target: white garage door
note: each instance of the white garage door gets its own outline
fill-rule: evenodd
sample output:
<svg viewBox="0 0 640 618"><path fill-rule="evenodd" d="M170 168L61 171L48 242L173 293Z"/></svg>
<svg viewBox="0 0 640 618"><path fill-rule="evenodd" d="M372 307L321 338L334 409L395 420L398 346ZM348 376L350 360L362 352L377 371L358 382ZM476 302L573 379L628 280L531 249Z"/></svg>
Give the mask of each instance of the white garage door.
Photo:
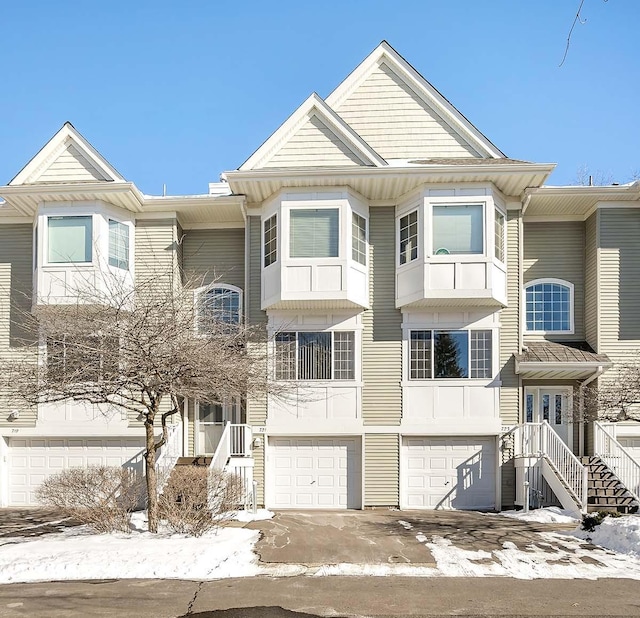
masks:
<svg viewBox="0 0 640 618"><path fill-rule="evenodd" d="M496 462L495 440L491 438L416 438L403 439L403 459L402 508L444 509L495 509Z"/></svg>
<svg viewBox="0 0 640 618"><path fill-rule="evenodd" d="M361 507L361 452L359 439L287 438L270 438L268 458L267 483L270 490L267 495L268 506L277 509L295 508L304 509L340 509Z"/></svg>
<svg viewBox="0 0 640 618"><path fill-rule="evenodd" d="M640 437L636 436L626 437L620 437L619 435L618 440L620 443L639 464L640 462Z"/></svg>
<svg viewBox="0 0 640 618"><path fill-rule="evenodd" d="M144 445L143 438L98 438L94 439L80 438L12 438L9 443L9 506L26 506L37 505L35 490L45 478L61 470L72 467L85 467L91 465L108 465L119 466L129 462L131 466L141 468L142 461L139 455Z"/></svg>

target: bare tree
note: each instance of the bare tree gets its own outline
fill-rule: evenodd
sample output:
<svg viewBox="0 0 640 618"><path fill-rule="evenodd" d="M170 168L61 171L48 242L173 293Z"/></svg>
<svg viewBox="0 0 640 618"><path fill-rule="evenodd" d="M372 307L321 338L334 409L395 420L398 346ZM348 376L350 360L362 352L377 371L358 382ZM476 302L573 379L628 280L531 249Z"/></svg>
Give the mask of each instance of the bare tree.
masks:
<svg viewBox="0 0 640 618"><path fill-rule="evenodd" d="M269 379L264 334L240 320L234 320L210 297L194 299L194 290L201 281L181 281L171 273L158 273L134 284L118 277L107 277L101 284L74 291L72 304L39 302L29 313L20 316L31 331L39 333L33 354L25 355L25 360L4 360L0 369L12 393L32 405L71 400L95 404L105 413L116 408L136 415L143 421L146 439L145 459L149 530L156 533L158 524L156 453L165 444L168 434L168 420L179 412L185 398L211 403L276 394L277 385Z"/></svg>
<svg viewBox="0 0 640 618"><path fill-rule="evenodd" d="M610 185L614 182L614 178L612 174L601 170L596 170L592 171L587 164L583 164L578 167L574 180L575 184L583 186L605 186Z"/></svg>
<svg viewBox="0 0 640 618"><path fill-rule="evenodd" d="M640 421L640 364L625 364L614 370L604 378L600 379L597 385L589 385L584 390L584 397L587 420L610 420L614 421L631 420Z"/></svg>

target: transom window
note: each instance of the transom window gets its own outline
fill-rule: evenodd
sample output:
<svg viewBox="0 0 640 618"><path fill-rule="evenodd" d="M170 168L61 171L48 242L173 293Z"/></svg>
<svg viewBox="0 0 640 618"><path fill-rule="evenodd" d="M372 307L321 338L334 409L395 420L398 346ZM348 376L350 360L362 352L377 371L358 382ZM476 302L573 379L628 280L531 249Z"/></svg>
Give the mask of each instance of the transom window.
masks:
<svg viewBox="0 0 640 618"><path fill-rule="evenodd" d="M318 209L307 208L303 209L290 209L290 236L289 257L294 258L330 258L339 256L339 208L324 208Z"/></svg>
<svg viewBox="0 0 640 618"><path fill-rule="evenodd" d="M352 259L362 265L366 265L366 250L367 244L366 239L367 235L366 230L366 219L353 211L352 214Z"/></svg>
<svg viewBox="0 0 640 618"><path fill-rule="evenodd" d="M196 329L199 334L209 334L221 328L225 329L240 323L241 308L241 291L237 288L226 285L215 285L196 290Z"/></svg>
<svg viewBox="0 0 640 618"><path fill-rule="evenodd" d="M432 213L433 239L433 255L464 254L483 254L483 204L472 204L470 205L434 205Z"/></svg>
<svg viewBox="0 0 640 618"><path fill-rule="evenodd" d="M109 265L126 270L129 268L129 229L126 224L109 219L109 242L108 257Z"/></svg>
<svg viewBox="0 0 640 618"><path fill-rule="evenodd" d="M410 335L410 358L409 375L410 379L453 378L492 378L492 330L411 330Z"/></svg>
<svg viewBox="0 0 640 618"><path fill-rule="evenodd" d="M51 216L47 218L48 232L48 263L92 263L92 244L93 240L92 223L92 216Z"/></svg>
<svg viewBox="0 0 640 618"><path fill-rule="evenodd" d="M264 266L266 267L274 263L277 259L277 215L274 214L264 222Z"/></svg>
<svg viewBox="0 0 640 618"><path fill-rule="evenodd" d="M526 330L530 332L556 333L571 333L573 329L573 284L559 280L549 279L545 280L536 280L529 283L525 286L526 316Z"/></svg>
<svg viewBox="0 0 640 618"><path fill-rule="evenodd" d="M355 379L355 335L354 331L306 332L281 332L276 335L275 342L275 375L278 380L350 380Z"/></svg>
<svg viewBox="0 0 640 618"><path fill-rule="evenodd" d="M418 255L418 211L416 210L400 218L399 223L399 236L400 244L399 248L400 252L399 261L401 265L417 259Z"/></svg>

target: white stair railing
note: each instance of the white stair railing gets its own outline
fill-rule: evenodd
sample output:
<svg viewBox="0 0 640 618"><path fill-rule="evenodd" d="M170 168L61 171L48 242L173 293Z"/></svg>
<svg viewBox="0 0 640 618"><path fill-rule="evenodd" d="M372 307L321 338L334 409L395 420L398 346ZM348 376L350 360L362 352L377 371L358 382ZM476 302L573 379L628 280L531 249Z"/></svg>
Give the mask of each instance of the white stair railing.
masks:
<svg viewBox="0 0 640 618"><path fill-rule="evenodd" d="M251 446L252 434L250 426L245 424L232 424L230 427L231 434L230 438L231 448L230 456L235 457L246 457L251 455Z"/></svg>
<svg viewBox="0 0 640 618"><path fill-rule="evenodd" d="M594 422L594 446L595 453L607 466L625 487L635 500L640 501L640 465L630 454L602 424L598 422Z"/></svg>
<svg viewBox="0 0 640 618"><path fill-rule="evenodd" d="M180 455L181 449L180 447L181 425L169 425L167 428L167 439L161 450L156 462L157 484L157 491L159 495L162 493L170 475Z"/></svg>

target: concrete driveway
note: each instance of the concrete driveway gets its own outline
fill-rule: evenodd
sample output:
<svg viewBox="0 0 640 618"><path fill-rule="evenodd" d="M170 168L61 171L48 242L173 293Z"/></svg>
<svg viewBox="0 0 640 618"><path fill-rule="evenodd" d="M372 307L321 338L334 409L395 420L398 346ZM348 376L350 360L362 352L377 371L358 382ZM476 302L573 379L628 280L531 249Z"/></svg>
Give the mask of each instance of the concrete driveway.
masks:
<svg viewBox="0 0 640 618"><path fill-rule="evenodd" d="M367 511L279 511L272 520L253 522L245 526L263 532L255 549L264 564L296 564L309 566L327 564L406 564L432 566L436 564L433 554L423 540L437 535L460 550L490 553L503 550L506 542L510 547L530 551L532 546L543 552L555 553L556 549L542 533L574 528L575 524L546 524L526 522L494 514L465 511L400 511L383 509Z"/></svg>

